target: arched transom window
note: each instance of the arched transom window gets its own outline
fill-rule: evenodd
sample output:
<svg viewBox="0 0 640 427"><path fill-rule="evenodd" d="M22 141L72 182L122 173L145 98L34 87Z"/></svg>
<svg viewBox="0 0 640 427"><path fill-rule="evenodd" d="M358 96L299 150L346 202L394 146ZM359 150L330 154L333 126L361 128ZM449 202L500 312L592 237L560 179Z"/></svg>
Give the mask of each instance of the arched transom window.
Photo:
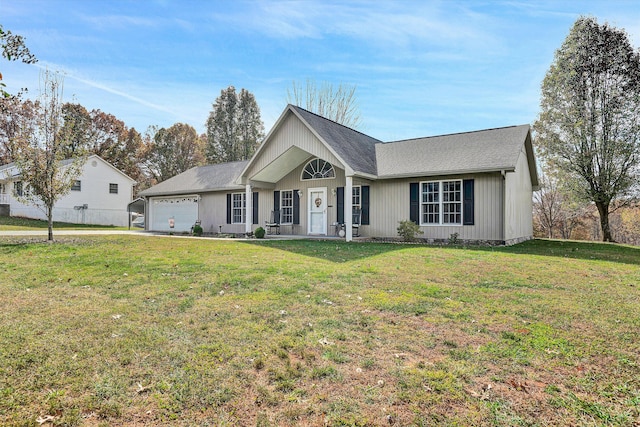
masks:
<svg viewBox="0 0 640 427"><path fill-rule="evenodd" d="M326 161L321 159L316 158L307 163L303 170L301 178L303 180L320 179L335 178L335 171L333 165Z"/></svg>

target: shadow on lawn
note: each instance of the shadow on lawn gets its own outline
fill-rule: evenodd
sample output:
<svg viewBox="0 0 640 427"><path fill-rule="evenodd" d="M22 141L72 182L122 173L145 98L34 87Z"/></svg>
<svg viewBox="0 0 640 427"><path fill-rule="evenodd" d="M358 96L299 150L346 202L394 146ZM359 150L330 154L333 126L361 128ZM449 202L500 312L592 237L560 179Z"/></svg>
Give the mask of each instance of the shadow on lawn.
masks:
<svg viewBox="0 0 640 427"><path fill-rule="evenodd" d="M318 258L340 263L369 258L385 253L406 250L430 251L435 250L454 250L490 252L496 252L510 254L545 256L576 259L606 261L636 265L640 265L640 247L596 242L586 242L537 239L507 247L475 246L444 246L386 243L354 242L313 240L245 241L249 244L258 245L291 252L301 255Z"/></svg>

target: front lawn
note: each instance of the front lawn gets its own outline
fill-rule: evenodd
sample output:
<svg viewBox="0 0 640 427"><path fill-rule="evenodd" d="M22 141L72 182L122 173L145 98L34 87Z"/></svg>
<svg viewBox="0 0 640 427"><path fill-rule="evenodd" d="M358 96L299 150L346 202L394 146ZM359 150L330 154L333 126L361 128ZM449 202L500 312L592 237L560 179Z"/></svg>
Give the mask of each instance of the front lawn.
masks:
<svg viewBox="0 0 640 427"><path fill-rule="evenodd" d="M48 225L47 221L20 217L14 217L0 216L0 231L21 230L38 230L47 229ZM54 236L56 229L117 229L127 229L127 227L121 227L86 224L79 224L60 222L54 222Z"/></svg>
<svg viewBox="0 0 640 427"><path fill-rule="evenodd" d="M0 425L21 426L54 425L238 425L257 426L304 425L355 426L376 425L583 426L606 425L632 426L640 420L640 248L614 245L536 240L508 248L456 248L413 245L345 243L340 241L234 241L161 237L111 236L58 238L54 244L23 238L0 238Z"/></svg>

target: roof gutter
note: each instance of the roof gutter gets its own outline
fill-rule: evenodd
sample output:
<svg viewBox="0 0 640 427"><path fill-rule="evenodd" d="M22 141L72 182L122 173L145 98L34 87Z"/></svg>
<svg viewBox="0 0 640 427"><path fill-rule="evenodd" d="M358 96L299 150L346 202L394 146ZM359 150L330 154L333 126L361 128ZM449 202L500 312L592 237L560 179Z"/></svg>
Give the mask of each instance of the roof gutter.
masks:
<svg viewBox="0 0 640 427"><path fill-rule="evenodd" d="M377 176L376 179L381 179L379 180L388 179L413 178L427 176L459 175L468 174L500 172L504 177L504 173L509 172L515 172L515 167L510 166L510 167L464 170L452 170L428 172L415 172L399 174L385 175Z"/></svg>

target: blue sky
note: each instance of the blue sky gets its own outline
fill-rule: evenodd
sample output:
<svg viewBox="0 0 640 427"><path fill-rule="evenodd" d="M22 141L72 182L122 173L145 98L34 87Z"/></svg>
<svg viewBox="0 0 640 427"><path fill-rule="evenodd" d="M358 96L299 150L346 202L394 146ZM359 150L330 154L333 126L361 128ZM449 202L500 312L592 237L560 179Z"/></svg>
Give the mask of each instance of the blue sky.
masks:
<svg viewBox="0 0 640 427"><path fill-rule="evenodd" d="M538 115L540 84L557 50L578 16L589 15L627 31L634 46L640 48L640 7L636 1L614 0L394 1L290 1L0 0L0 22L5 29L26 37L27 45L40 61L34 66L0 60L0 69L10 92L27 86L30 98L38 95L40 69L47 67L65 73L64 100L103 110L143 133L151 124L166 128L177 122L189 123L201 133L215 98L229 85L249 90L256 96L267 132L286 106L286 95L294 80L303 83L308 79L356 85L363 132L385 141L529 123Z"/></svg>

